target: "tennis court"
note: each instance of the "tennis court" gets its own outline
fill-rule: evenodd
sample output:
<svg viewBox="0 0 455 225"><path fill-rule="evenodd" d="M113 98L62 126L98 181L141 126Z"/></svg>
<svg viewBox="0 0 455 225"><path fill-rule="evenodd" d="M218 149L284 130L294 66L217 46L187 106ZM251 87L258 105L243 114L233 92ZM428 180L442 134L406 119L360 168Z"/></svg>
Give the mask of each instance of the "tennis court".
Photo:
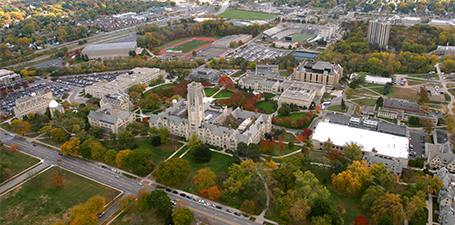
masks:
<svg viewBox="0 0 455 225"><path fill-rule="evenodd" d="M218 47L210 46L208 47L203 49L198 52L198 56L199 55L206 57L216 57L230 50L230 48Z"/></svg>

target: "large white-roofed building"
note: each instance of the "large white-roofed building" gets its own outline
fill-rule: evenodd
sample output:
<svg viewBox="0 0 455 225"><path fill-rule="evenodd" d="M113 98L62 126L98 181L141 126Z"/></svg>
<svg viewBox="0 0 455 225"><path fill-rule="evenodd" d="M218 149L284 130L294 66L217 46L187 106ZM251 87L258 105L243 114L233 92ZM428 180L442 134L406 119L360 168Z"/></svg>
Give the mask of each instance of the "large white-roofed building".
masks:
<svg viewBox="0 0 455 225"><path fill-rule="evenodd" d="M322 145L330 138L334 145L334 148L340 150L344 150L344 145L348 142L355 142L363 146L362 152L373 152L373 148L376 156L379 156L385 159L395 160L402 163L405 168L408 163L408 154L409 142L408 138L379 132L331 123L321 121L316 127L313 133L312 138L315 148L322 149Z"/></svg>
<svg viewBox="0 0 455 225"><path fill-rule="evenodd" d="M87 55L89 59L96 59L100 58L103 59L112 57L123 56L129 56L129 52L132 51L136 51L137 45L136 41L132 42L127 42L113 43L95 44L91 44L82 50L82 54L83 54Z"/></svg>

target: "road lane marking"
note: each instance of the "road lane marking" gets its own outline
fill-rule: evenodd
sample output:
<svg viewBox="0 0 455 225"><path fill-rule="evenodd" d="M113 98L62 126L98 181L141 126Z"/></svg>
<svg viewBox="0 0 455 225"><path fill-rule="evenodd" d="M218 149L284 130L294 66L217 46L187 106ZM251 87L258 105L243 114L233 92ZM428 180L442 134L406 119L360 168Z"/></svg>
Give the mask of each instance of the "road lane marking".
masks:
<svg viewBox="0 0 455 225"><path fill-rule="evenodd" d="M54 156L47 153L41 151L37 149L32 148L26 145L22 144L23 147L30 149L33 151L37 151L46 155L51 156L49 157L54 157ZM18 145L22 145L21 144L12 140L9 140L12 142Z"/></svg>
<svg viewBox="0 0 455 225"><path fill-rule="evenodd" d="M86 170L89 171L90 171L103 177L107 178L111 180L116 181L125 185L132 187L132 185L130 185L121 181L117 179L114 179L108 176L106 176L97 172L89 170L76 164L72 163L68 161L64 161L67 163L75 166Z"/></svg>
<svg viewBox="0 0 455 225"><path fill-rule="evenodd" d="M199 210L191 207L188 207L188 208L197 212L201 213L210 217L212 217L220 221L224 222L228 224L235 225L241 225L239 224L226 219L216 216L215 216L212 214L205 212Z"/></svg>

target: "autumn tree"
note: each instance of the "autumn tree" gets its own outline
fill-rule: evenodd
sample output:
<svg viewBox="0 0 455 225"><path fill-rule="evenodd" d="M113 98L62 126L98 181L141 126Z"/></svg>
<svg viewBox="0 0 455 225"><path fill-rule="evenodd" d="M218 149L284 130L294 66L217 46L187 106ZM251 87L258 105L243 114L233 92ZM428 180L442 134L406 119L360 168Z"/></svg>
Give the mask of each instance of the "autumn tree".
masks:
<svg viewBox="0 0 455 225"><path fill-rule="evenodd" d="M338 190L343 191L350 195L352 195L356 193L361 189L362 185L360 179L361 178L357 176L353 176L352 172L349 170L340 173L336 175L332 173L332 185Z"/></svg>
<svg viewBox="0 0 455 225"><path fill-rule="evenodd" d="M363 146L355 142L349 142L344 145L344 155L348 158L352 160L360 160L362 156L362 152Z"/></svg>
<svg viewBox="0 0 455 225"><path fill-rule="evenodd" d="M330 138L325 142L324 142L322 147L322 151L327 152L331 151L332 149L333 151L333 147L334 145Z"/></svg>
<svg viewBox="0 0 455 225"><path fill-rule="evenodd" d="M263 153L268 154L266 153L271 153L275 148L275 141L274 141L270 139L261 139L259 143L260 148Z"/></svg>
<svg viewBox="0 0 455 225"><path fill-rule="evenodd" d="M305 139L303 142L302 146L301 151L305 156L308 156L311 149L312 150L314 147L312 140L308 139Z"/></svg>
<svg viewBox="0 0 455 225"><path fill-rule="evenodd" d="M151 208L148 198L148 196L151 192L148 187L146 187L144 186L139 189L136 195L136 207L140 210L138 211L143 211Z"/></svg>
<svg viewBox="0 0 455 225"><path fill-rule="evenodd" d="M167 194L162 190L157 190L150 192L150 193L147 198L148 202L150 202L151 206L151 207L155 209L155 213L158 218L162 218L162 217L166 218L171 212L173 207L171 201L171 200Z"/></svg>
<svg viewBox="0 0 455 225"><path fill-rule="evenodd" d="M389 193L385 193L385 194L377 198L371 210L373 214L373 219L377 222L383 217L387 215L390 216L394 224L398 224L403 223L403 220L407 218L406 217L403 207L402 202L403 201L398 195Z"/></svg>
<svg viewBox="0 0 455 225"><path fill-rule="evenodd" d="M122 150L117 153L115 161L118 167L122 167L123 165L123 160L128 154L132 153L132 151L128 149L126 150Z"/></svg>
<svg viewBox="0 0 455 225"><path fill-rule="evenodd" d="M201 146L201 140L198 136L193 134L187 141L187 145L190 150L191 151L195 150L200 144Z"/></svg>
<svg viewBox="0 0 455 225"><path fill-rule="evenodd" d="M109 165L113 165L115 162L117 154L117 151L112 149L111 149L107 151L105 156L104 161Z"/></svg>
<svg viewBox="0 0 455 225"><path fill-rule="evenodd" d="M127 144L133 143L135 138L132 133L126 130L124 130L120 132L119 131L118 138L119 143L124 144L126 147L126 143Z"/></svg>
<svg viewBox="0 0 455 225"><path fill-rule="evenodd" d="M130 194L130 195L127 196L119 200L119 204L120 208L118 209L122 210L126 209L129 206L133 203L134 203L135 199L135 196Z"/></svg>
<svg viewBox="0 0 455 225"><path fill-rule="evenodd" d="M91 158L97 160L102 160L106 155L106 148L98 141L93 141L95 142L90 142L89 147L90 145L91 151Z"/></svg>
<svg viewBox="0 0 455 225"><path fill-rule="evenodd" d="M74 206L71 210L70 218L71 222L70 225L77 225L81 224L88 225L94 225L98 224L98 219L96 215L102 212L106 203L104 198L100 196L94 196L87 200L87 202L81 205Z"/></svg>
<svg viewBox="0 0 455 225"><path fill-rule="evenodd" d="M282 155L284 150L286 149L286 145L283 141L283 137L281 134L278 138L278 147L280 151L281 155Z"/></svg>
<svg viewBox="0 0 455 225"><path fill-rule="evenodd" d="M350 99L354 93L354 90L352 88L348 88L347 90L346 88L345 94L347 99Z"/></svg>
<svg viewBox="0 0 455 225"><path fill-rule="evenodd" d="M172 221L173 221L175 225L190 225L194 219L194 212L191 211L187 208L182 208L172 212Z"/></svg>
<svg viewBox="0 0 455 225"><path fill-rule="evenodd" d="M12 131L18 134L24 134L30 132L30 130L31 126L29 122L25 121L21 121L21 120L16 119L11 122L12 127L11 130Z"/></svg>
<svg viewBox="0 0 455 225"><path fill-rule="evenodd" d="M354 225L369 225L368 221L365 216L361 215L357 216L354 222Z"/></svg>
<svg viewBox="0 0 455 225"><path fill-rule="evenodd" d="M162 163L154 173L154 176L158 182L162 183L169 186L177 186L187 178L190 172L191 168L188 161L180 158L173 158L163 163Z"/></svg>
<svg viewBox="0 0 455 225"><path fill-rule="evenodd" d="M76 156L79 154L80 143L80 139L77 137L76 137L66 142L62 145L60 146L61 152L65 156L69 154L69 155Z"/></svg>
<svg viewBox="0 0 455 225"><path fill-rule="evenodd" d="M220 191L217 186L213 186L208 189L208 194L210 198L210 199L215 200L213 199L218 199L220 195L221 192Z"/></svg>
<svg viewBox="0 0 455 225"><path fill-rule="evenodd" d="M421 119L420 122L420 124L422 124L424 131L428 134L426 135L431 135L431 134L433 131L434 130L433 125L434 125L432 121L428 119Z"/></svg>
<svg viewBox="0 0 455 225"><path fill-rule="evenodd" d="M240 210L241 210L250 214L254 214L256 207L253 201L248 200L244 200L244 201L241 206Z"/></svg>
<svg viewBox="0 0 455 225"><path fill-rule="evenodd" d="M274 159L270 159L270 161L268 161L265 163L267 167L271 169L275 169L278 168L278 167L274 161L272 160Z"/></svg>
<svg viewBox="0 0 455 225"><path fill-rule="evenodd" d="M199 190L213 186L216 184L216 175L212 172L210 168L206 167L208 168L205 168L198 170L193 178L193 181L195 185L197 185Z"/></svg>
<svg viewBox="0 0 455 225"><path fill-rule="evenodd" d="M56 190L57 187L62 186L63 182L63 180L61 176L60 176L58 171L57 170L52 172L52 179L51 181L53 189Z"/></svg>
<svg viewBox="0 0 455 225"><path fill-rule="evenodd" d="M15 144L14 144L12 145L11 145L9 149L11 149L9 150L13 152L18 151L16 150L20 148L20 146Z"/></svg>
<svg viewBox="0 0 455 225"><path fill-rule="evenodd" d="M339 151L334 149L335 150L331 150L328 152L329 158L332 161L339 160L343 157L343 153Z"/></svg>
<svg viewBox="0 0 455 225"><path fill-rule="evenodd" d="M374 203L378 197L382 196L385 192L385 191L377 186L373 185L371 185L365 192L365 193L361 198L361 204L362 208L366 209L370 209L372 208Z"/></svg>

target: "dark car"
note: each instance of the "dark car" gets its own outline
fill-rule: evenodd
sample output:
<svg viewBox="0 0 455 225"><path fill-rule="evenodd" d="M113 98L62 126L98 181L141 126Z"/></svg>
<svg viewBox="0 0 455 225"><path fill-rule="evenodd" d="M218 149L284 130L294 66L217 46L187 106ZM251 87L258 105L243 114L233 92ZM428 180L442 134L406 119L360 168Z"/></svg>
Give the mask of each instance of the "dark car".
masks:
<svg viewBox="0 0 455 225"><path fill-rule="evenodd" d="M172 193L177 194L179 193L176 191L172 191Z"/></svg>
<svg viewBox="0 0 455 225"><path fill-rule="evenodd" d="M167 188L166 189L167 192L171 192L171 189Z"/></svg>
<svg viewBox="0 0 455 225"><path fill-rule="evenodd" d="M63 156L63 154L59 152L58 155Z"/></svg>
<svg viewBox="0 0 455 225"><path fill-rule="evenodd" d="M221 210L223 208L220 206L216 206L216 208Z"/></svg>
<svg viewBox="0 0 455 225"><path fill-rule="evenodd" d="M186 197L186 194L185 193L181 193L180 196L185 197Z"/></svg>
<svg viewBox="0 0 455 225"><path fill-rule="evenodd" d="M188 196L190 195L186 196L188 199L192 199L192 196Z"/></svg>
<svg viewBox="0 0 455 225"><path fill-rule="evenodd" d="M234 212L234 215L239 216L241 216L241 214L237 212Z"/></svg>
<svg viewBox="0 0 455 225"><path fill-rule="evenodd" d="M32 146L37 146L37 144L33 143Z"/></svg>

